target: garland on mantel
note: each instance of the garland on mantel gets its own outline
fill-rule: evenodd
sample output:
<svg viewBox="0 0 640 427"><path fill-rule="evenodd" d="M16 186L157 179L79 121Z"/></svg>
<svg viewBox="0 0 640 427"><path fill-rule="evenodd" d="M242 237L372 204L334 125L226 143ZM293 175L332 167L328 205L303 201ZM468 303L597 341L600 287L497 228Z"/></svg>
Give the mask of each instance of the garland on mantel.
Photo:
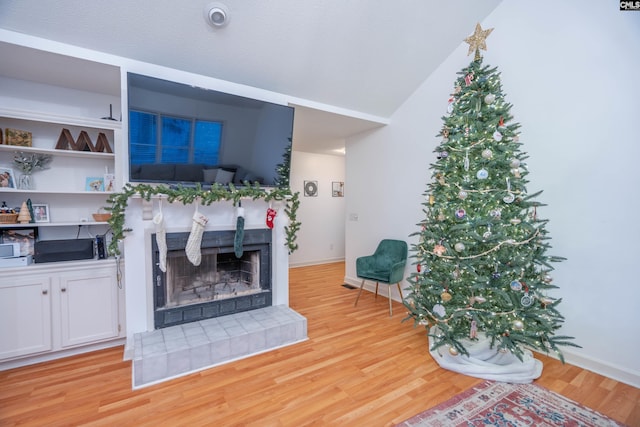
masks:
<svg viewBox="0 0 640 427"><path fill-rule="evenodd" d="M112 205L104 209L111 213L111 217L108 221L112 231L113 237L108 247L109 255L120 255L119 242L124 240L126 232L132 229L125 229L125 212L130 198L137 195L147 201L154 197L165 197L169 203L180 202L186 205L196 202L208 206L215 202L232 201L235 207L243 199L263 199L267 202L272 201L285 201L284 211L291 222L285 227L286 237L286 245L291 255L299 246L295 243L297 232L300 228L301 223L297 221L296 216L299 205L299 192L292 193L289 188L261 188L258 182L251 186L248 182L242 187L236 187L231 183L226 187L216 183L212 185L210 189L203 189L200 184L195 187L169 187L165 185L154 185L142 184L132 185L128 183L123 187L122 191L111 195L107 201Z"/></svg>

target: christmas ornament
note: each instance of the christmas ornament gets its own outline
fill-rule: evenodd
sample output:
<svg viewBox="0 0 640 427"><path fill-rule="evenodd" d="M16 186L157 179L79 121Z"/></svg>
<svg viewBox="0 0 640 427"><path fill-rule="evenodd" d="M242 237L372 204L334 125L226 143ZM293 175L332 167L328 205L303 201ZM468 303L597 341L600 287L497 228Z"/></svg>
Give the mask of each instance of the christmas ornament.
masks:
<svg viewBox="0 0 640 427"><path fill-rule="evenodd" d="M446 311L444 306L440 304L435 304L432 310L432 312L440 317L444 317L446 315Z"/></svg>
<svg viewBox="0 0 640 427"><path fill-rule="evenodd" d="M504 197L503 200L505 203L510 204L514 202L515 198L516 197L512 194L514 193L508 193L507 196Z"/></svg>
<svg viewBox="0 0 640 427"><path fill-rule="evenodd" d="M512 218L510 221L511 224L516 225L520 224L521 222L522 221L518 218Z"/></svg>
<svg viewBox="0 0 640 427"><path fill-rule="evenodd" d="M482 303L486 302L486 298L485 298L481 296L475 296L475 298L474 296L475 302Z"/></svg>
<svg viewBox="0 0 640 427"><path fill-rule="evenodd" d="M461 272L458 265L457 265L452 273L453 278L456 279L460 278L461 274Z"/></svg>
<svg viewBox="0 0 640 427"><path fill-rule="evenodd" d="M493 137L495 141L500 142L502 139L502 134L498 131L497 130L493 133Z"/></svg>
<svg viewBox="0 0 640 427"><path fill-rule="evenodd" d="M483 234L483 238L486 239L490 238L492 234L491 230L491 226L489 223L487 231L486 230Z"/></svg>
<svg viewBox="0 0 640 427"><path fill-rule="evenodd" d="M505 127L504 122L504 118L501 116L499 120L498 129L504 129Z"/></svg>
<svg viewBox="0 0 640 427"><path fill-rule="evenodd" d="M442 293L440 295L443 302L447 302L451 300L452 299L452 295L446 291Z"/></svg>
<svg viewBox="0 0 640 427"><path fill-rule="evenodd" d="M464 170L467 171L468 171L470 166L469 155L469 150L467 149L466 151L463 166L464 164Z"/></svg>
<svg viewBox="0 0 640 427"><path fill-rule="evenodd" d="M440 151L438 154L438 159L443 159L448 157L449 153L446 151Z"/></svg>
<svg viewBox="0 0 640 427"><path fill-rule="evenodd" d="M455 214L455 216L459 219L463 219L466 215L466 211L463 209L458 209Z"/></svg>
<svg viewBox="0 0 640 427"><path fill-rule="evenodd" d="M485 103L490 105L491 104L495 101L495 95L493 94L488 94L484 97L484 101Z"/></svg>
<svg viewBox="0 0 640 427"><path fill-rule="evenodd" d="M514 159L511 159L509 164L511 168L518 168L520 165L520 160L516 158L512 158Z"/></svg>
<svg viewBox="0 0 640 427"><path fill-rule="evenodd" d="M477 338L477 322L474 320L471 321L469 337L472 339Z"/></svg>
<svg viewBox="0 0 640 427"><path fill-rule="evenodd" d="M267 209L266 216L266 224L269 229L273 229L275 216L277 215L277 211L270 207Z"/></svg>
<svg viewBox="0 0 640 427"><path fill-rule="evenodd" d="M522 283L516 280L515 280L510 283L510 285L511 289L515 291L520 291L522 288Z"/></svg>
<svg viewBox="0 0 640 427"><path fill-rule="evenodd" d="M518 330L519 331L524 329L524 325L522 321L520 320L515 320L512 325L514 330Z"/></svg>
<svg viewBox="0 0 640 427"><path fill-rule="evenodd" d="M487 51L486 42L486 38L490 35L494 28L483 30L479 23L477 23L474 33L463 40L469 44L469 48L468 55L475 52L476 58L479 57L479 50L481 49Z"/></svg>
<svg viewBox="0 0 640 427"><path fill-rule="evenodd" d="M446 248L443 246L439 244L437 245L435 245L433 249L433 253L438 256L442 256L446 251Z"/></svg>
<svg viewBox="0 0 640 427"><path fill-rule="evenodd" d="M429 204L432 205L435 203L435 199L434 195L430 194L429 197Z"/></svg>
<svg viewBox="0 0 640 427"><path fill-rule="evenodd" d="M443 212L441 211L440 211L437 217L438 221L443 221L445 220L445 216Z"/></svg>
<svg viewBox="0 0 640 427"><path fill-rule="evenodd" d="M520 170L517 168L513 168L515 169L511 169L511 173L515 176L513 177L519 178L521 177Z"/></svg>
<svg viewBox="0 0 640 427"><path fill-rule="evenodd" d="M483 169L482 169L478 171L476 176L477 176L478 179L483 179L483 180L488 178L489 174L487 170Z"/></svg>
<svg viewBox="0 0 640 427"><path fill-rule="evenodd" d="M421 264L418 263L416 266L417 272L420 273L421 271Z"/></svg>
<svg viewBox="0 0 640 427"><path fill-rule="evenodd" d="M460 190L458 194L458 197L462 200L467 199L465 198L469 195L468 194L466 191L462 190Z"/></svg>
<svg viewBox="0 0 640 427"><path fill-rule="evenodd" d="M490 211L490 216L491 216L497 219L501 218L501 210L499 209L495 209Z"/></svg>
<svg viewBox="0 0 640 427"><path fill-rule="evenodd" d="M201 242L204 229L208 221L208 218L202 214L198 212L198 208L196 204L196 210L193 215L192 220L192 227L185 249L186 255L189 261L195 266L199 266L201 262Z"/></svg>
<svg viewBox="0 0 640 427"><path fill-rule="evenodd" d="M553 279L550 275L546 274L543 277L543 281L546 283L550 283L554 280Z"/></svg>
<svg viewBox="0 0 640 427"><path fill-rule="evenodd" d="M482 151L481 156L485 159L491 159L493 156L492 150L488 149L486 149Z"/></svg>
<svg viewBox="0 0 640 427"><path fill-rule="evenodd" d="M468 74L464 78L466 86L470 86L472 83L474 78L474 74L472 72Z"/></svg>
<svg viewBox="0 0 640 427"><path fill-rule="evenodd" d="M458 350L454 347L449 347L449 350L448 350L451 356L457 356L459 354Z"/></svg>
<svg viewBox="0 0 640 427"><path fill-rule="evenodd" d="M540 302L545 306L553 303L553 299L546 297L544 297L540 299Z"/></svg>
<svg viewBox="0 0 640 427"><path fill-rule="evenodd" d="M524 296L521 299L521 304L523 307L527 307L531 306L533 302L533 298L530 296L528 292L525 292Z"/></svg>
<svg viewBox="0 0 640 427"><path fill-rule="evenodd" d="M459 242L454 245L454 249L458 252L461 252L465 250L465 245L463 243Z"/></svg>

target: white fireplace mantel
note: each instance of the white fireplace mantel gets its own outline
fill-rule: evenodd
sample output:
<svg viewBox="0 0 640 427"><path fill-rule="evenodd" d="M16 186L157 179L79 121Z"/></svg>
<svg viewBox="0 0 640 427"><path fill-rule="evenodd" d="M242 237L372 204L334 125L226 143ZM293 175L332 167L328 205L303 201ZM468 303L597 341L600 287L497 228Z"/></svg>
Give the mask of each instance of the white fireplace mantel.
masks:
<svg viewBox="0 0 640 427"><path fill-rule="evenodd" d="M131 198L125 214L125 228L130 229L122 243L122 252L125 259L124 268L126 308L126 321L127 341L125 349L125 358L130 360L134 334L153 330L153 279L151 239L156 230L151 217L162 209L166 232L190 232L192 225L192 218L196 208L195 204L184 205L180 202L170 203L163 199L154 199L150 203L141 198ZM288 224L288 219L284 211L285 203L275 202L270 206L278 212L275 218L272 239L272 295L273 305L289 305L288 284L288 252L284 227ZM197 210L209 219L205 231L236 230L236 209L231 202L217 202L208 206L198 205ZM266 212L269 204L261 200L243 200L245 223L245 230L266 228Z"/></svg>

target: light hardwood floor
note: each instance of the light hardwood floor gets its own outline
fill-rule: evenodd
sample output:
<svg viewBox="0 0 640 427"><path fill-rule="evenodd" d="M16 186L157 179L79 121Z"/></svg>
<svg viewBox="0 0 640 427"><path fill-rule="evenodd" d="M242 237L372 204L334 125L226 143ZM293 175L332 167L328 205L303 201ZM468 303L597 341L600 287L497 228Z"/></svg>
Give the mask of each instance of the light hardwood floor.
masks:
<svg viewBox="0 0 640 427"><path fill-rule="evenodd" d="M389 318L387 298L363 292L357 307L353 306L357 291L343 288L344 262L290 269L290 306L308 319L308 341L224 365L136 391L131 391L131 364L122 360L123 348L119 347L17 369L0 372L0 426L43 426L76 425L134 426L325 426L390 426L429 408L482 381L439 368L429 355L424 328L414 328L411 321L401 323L406 314L400 303L394 303L394 316ZM538 356L544 363L544 371L537 383L631 426L640 426L640 390L607 378L544 356Z"/></svg>

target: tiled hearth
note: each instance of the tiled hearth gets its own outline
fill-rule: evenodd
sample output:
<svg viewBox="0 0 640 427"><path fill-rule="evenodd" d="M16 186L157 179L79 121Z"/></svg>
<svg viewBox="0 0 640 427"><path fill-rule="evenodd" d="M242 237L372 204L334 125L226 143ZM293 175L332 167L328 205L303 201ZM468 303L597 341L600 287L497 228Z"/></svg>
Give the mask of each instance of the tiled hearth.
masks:
<svg viewBox="0 0 640 427"><path fill-rule="evenodd" d="M199 321L141 333L134 334L133 379L133 388L139 388L197 371L306 340L307 336L307 319L283 304Z"/></svg>

